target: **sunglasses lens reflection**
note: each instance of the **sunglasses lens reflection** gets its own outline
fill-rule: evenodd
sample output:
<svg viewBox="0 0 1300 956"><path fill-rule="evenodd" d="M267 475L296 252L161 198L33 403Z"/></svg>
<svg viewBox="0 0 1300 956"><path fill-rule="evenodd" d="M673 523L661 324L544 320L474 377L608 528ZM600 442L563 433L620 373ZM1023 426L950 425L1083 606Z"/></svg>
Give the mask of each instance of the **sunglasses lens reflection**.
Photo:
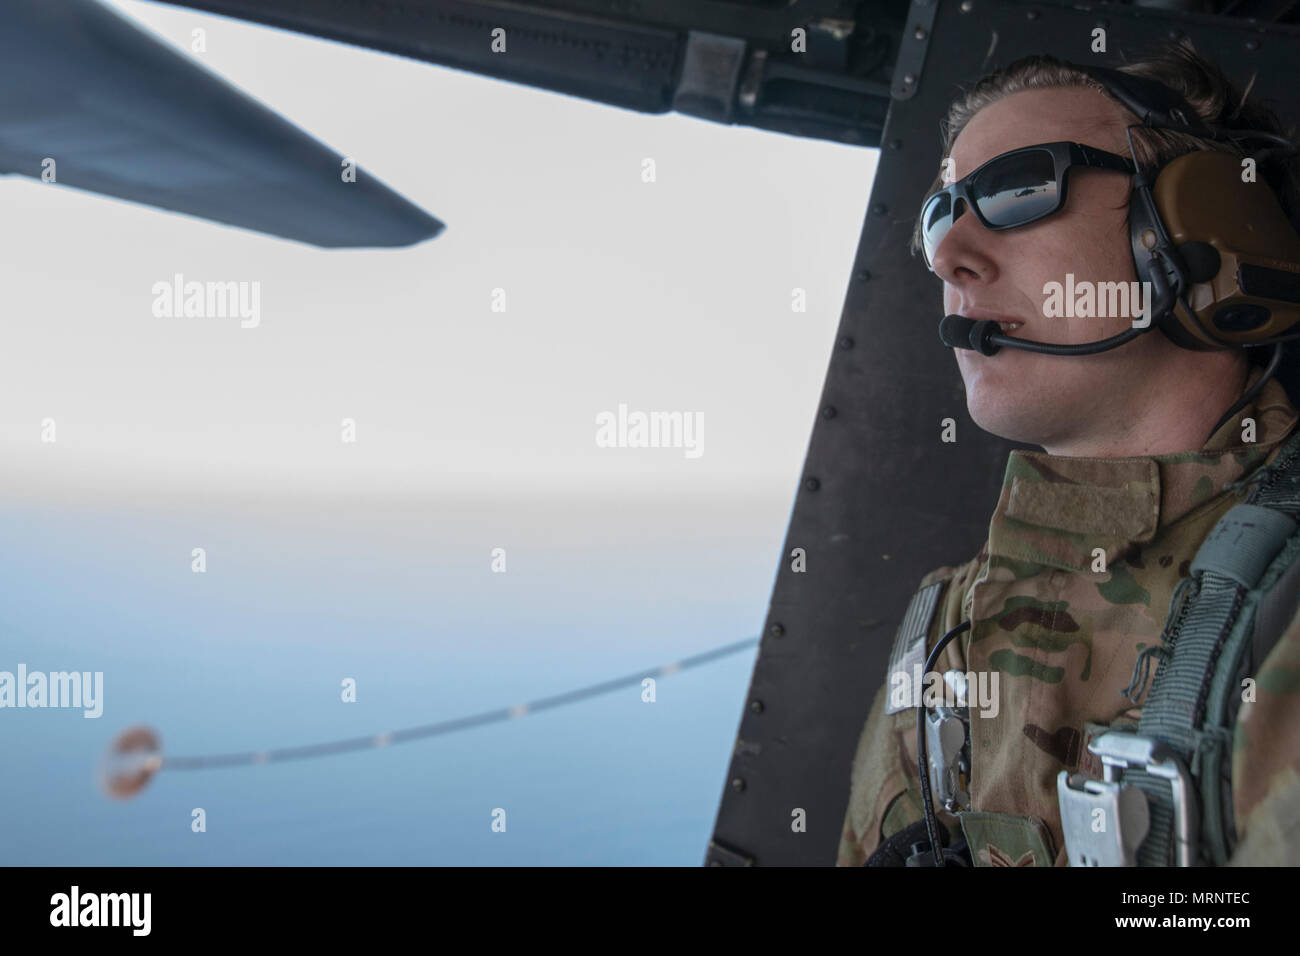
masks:
<svg viewBox="0 0 1300 956"><path fill-rule="evenodd" d="M968 184L983 217L993 226L1011 226L1031 221L1048 213L1056 206L1059 192L1055 174L1055 164L1051 153L1046 150L1033 150L1012 155L991 164L983 170Z"/></svg>
<svg viewBox="0 0 1300 956"><path fill-rule="evenodd" d="M969 179L966 186L982 217L990 226L1006 228L1031 222L1052 212L1059 207L1060 193L1053 156L1050 150L1038 149L1020 152L995 160ZM946 191L932 195L923 207L921 224L922 244L927 264L933 267L933 254L954 222L952 196Z"/></svg>
<svg viewBox="0 0 1300 956"><path fill-rule="evenodd" d="M937 247L952 224L952 208L951 197L945 192L932 196L924 208L922 216L922 230L923 246L927 263L931 263L934 251Z"/></svg>

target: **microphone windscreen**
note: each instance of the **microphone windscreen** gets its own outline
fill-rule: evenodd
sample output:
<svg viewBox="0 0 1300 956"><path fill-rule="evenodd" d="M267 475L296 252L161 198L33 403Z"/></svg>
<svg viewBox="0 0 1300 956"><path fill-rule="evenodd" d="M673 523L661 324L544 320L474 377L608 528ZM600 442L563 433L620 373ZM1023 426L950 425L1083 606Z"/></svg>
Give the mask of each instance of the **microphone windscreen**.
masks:
<svg viewBox="0 0 1300 956"><path fill-rule="evenodd" d="M970 335L976 323L971 319L958 315L946 315L939 324L939 335L944 345L951 348L971 348Z"/></svg>
<svg viewBox="0 0 1300 956"><path fill-rule="evenodd" d="M969 335L969 347L973 350L985 355L994 355L1000 347L986 340L988 336L996 333L998 329L998 323L993 320L980 320L973 323Z"/></svg>

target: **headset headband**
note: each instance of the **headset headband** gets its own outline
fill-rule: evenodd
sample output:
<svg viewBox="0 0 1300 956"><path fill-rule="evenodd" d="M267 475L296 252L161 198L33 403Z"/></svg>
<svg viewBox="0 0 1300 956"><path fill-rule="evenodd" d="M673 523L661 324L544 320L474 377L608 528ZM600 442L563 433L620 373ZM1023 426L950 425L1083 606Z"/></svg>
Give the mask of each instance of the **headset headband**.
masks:
<svg viewBox="0 0 1300 956"><path fill-rule="evenodd" d="M1104 86L1145 125L1180 128L1189 133L1209 139L1219 139L1219 134L1207 125L1181 94L1159 81L1122 72L1116 69L1072 63L1066 64L1094 78Z"/></svg>

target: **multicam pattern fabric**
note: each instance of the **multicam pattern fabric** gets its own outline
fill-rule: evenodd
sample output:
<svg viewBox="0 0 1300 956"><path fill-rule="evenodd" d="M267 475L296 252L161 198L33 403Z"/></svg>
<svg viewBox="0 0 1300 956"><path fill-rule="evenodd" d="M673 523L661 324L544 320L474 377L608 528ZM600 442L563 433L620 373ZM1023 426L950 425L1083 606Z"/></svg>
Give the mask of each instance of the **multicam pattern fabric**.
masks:
<svg viewBox="0 0 1300 956"><path fill-rule="evenodd" d="M1280 385L1270 380L1255 399L1197 451L1149 457L1075 458L1013 450L986 542L978 556L963 565L940 567L923 578L919 586L945 583L926 641L927 650L947 631L969 619L971 629L947 645L936 670L999 671L999 708L985 716L971 710L971 810L988 820L997 815L1041 823L1054 865L1067 865L1056 792L1058 771L1086 772L1095 768L1085 743L1103 727L1136 723L1145 697L1125 698L1139 651L1159 642L1174 589L1215 522L1244 496L1232 484L1271 460L1300 417ZM1233 798L1238 844L1230 865L1300 863L1300 619L1298 614L1258 671L1256 700L1243 705L1237 721L1233 762ZM837 863L860 866L884 837L921 818L913 709L886 716L888 685L877 693L853 760L850 794ZM973 847L976 865L1027 865L1025 846L998 846L996 835ZM956 839L963 835L959 818L940 810L937 817ZM1255 442L1241 442L1246 417L1255 419Z"/></svg>

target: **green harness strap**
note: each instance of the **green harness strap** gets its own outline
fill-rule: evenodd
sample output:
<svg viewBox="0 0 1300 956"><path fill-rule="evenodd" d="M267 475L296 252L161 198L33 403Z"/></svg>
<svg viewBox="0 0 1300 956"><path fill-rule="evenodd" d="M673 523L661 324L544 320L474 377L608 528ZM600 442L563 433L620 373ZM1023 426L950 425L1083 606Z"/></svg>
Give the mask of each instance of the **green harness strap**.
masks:
<svg viewBox="0 0 1300 956"><path fill-rule="evenodd" d="M1174 595L1161 646L1147 649L1162 658L1140 718L1137 734L1165 742L1180 756L1195 782L1199 806L1198 863L1225 865L1235 845L1231 774L1233 732L1242 700L1242 680L1254 675L1294 614L1300 587L1300 430L1285 443L1273 462L1237 484L1251 486L1246 501L1227 512L1209 533ZM1138 768L1123 772L1122 781L1137 785L1148 797L1151 830L1137 853L1139 866L1171 866L1176 862L1171 781Z"/></svg>

